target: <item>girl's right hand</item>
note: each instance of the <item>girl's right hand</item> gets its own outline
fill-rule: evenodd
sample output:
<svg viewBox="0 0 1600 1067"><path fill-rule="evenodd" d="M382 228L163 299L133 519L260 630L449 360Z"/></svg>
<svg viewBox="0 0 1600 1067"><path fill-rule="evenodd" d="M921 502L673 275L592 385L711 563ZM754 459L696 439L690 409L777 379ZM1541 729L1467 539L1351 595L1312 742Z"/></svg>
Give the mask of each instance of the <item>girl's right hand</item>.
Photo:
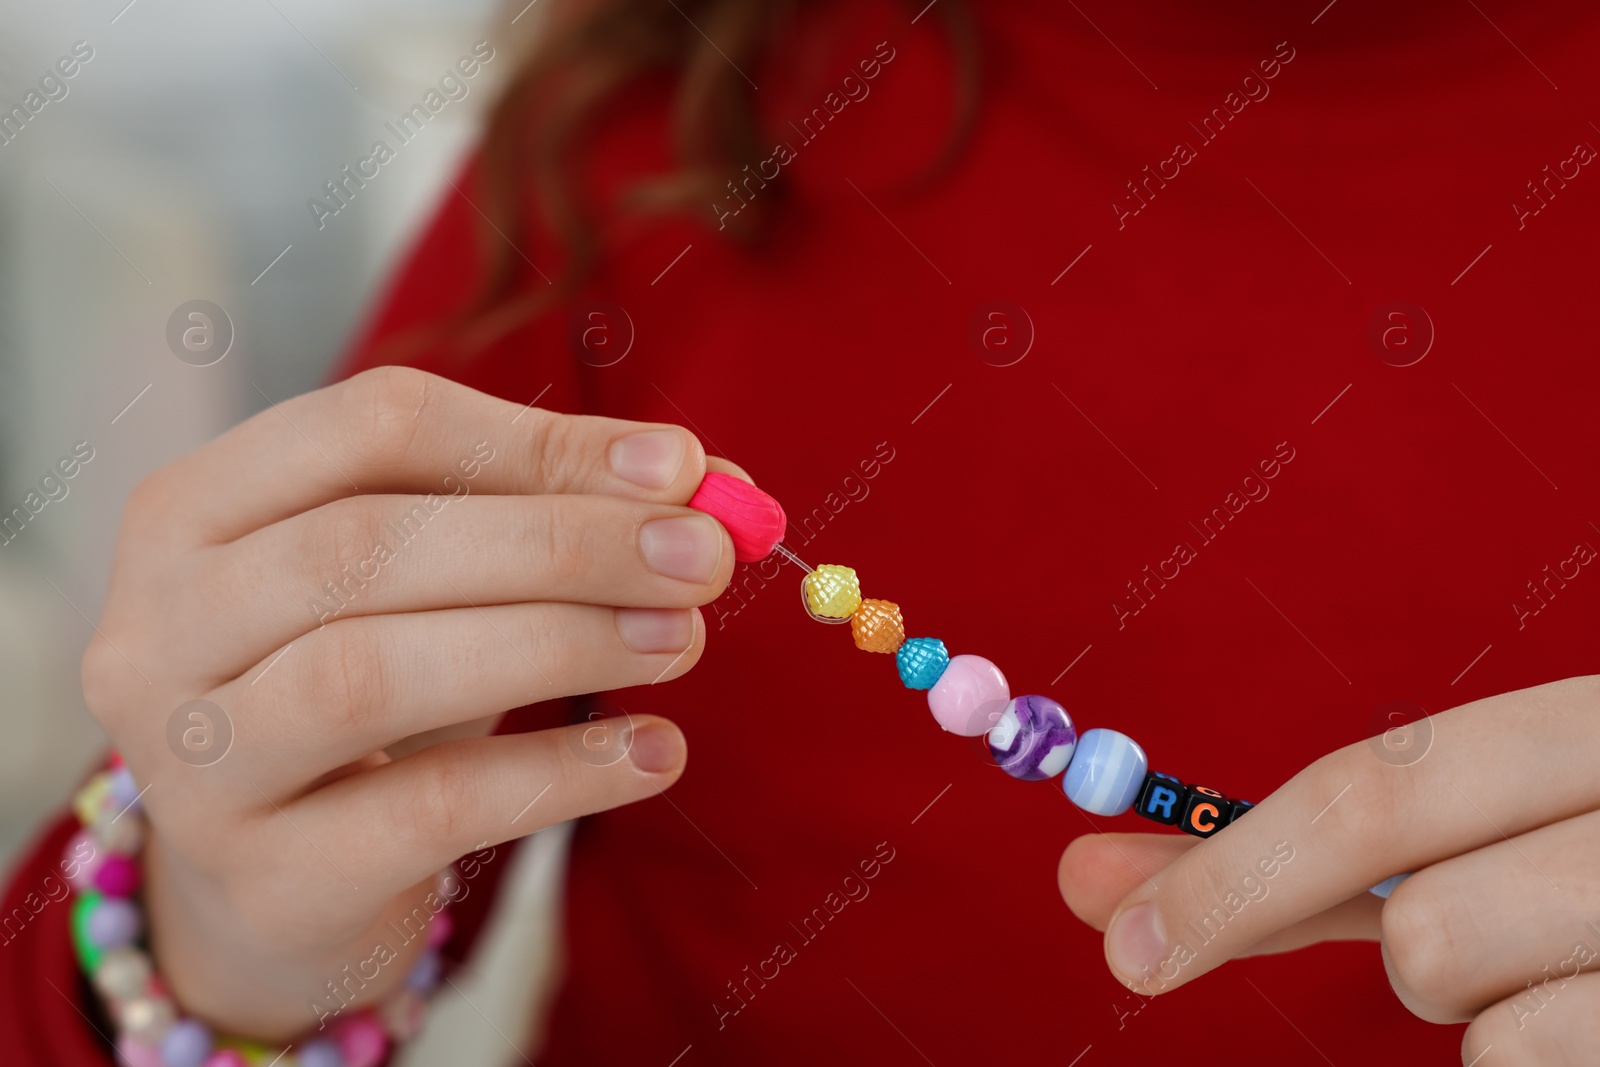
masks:
<svg viewBox="0 0 1600 1067"><path fill-rule="evenodd" d="M510 736L487 736L502 711L536 701L663 681L691 669L704 646L700 612L728 583L734 560L727 533L710 517L684 507L707 469L701 444L684 429L525 409L413 369L381 368L267 410L144 480L124 513L106 609L82 663L86 701L141 786L150 832L144 855L152 950L178 1004L226 1031L283 1041L316 1025L349 974L378 972L359 993L365 1004L402 982L425 939L395 936L429 914L436 873L464 854L568 819L657 795L682 773L686 746L676 726L659 718L618 719ZM199 757L182 740L208 740L183 706L196 699L211 704L212 751Z"/></svg>

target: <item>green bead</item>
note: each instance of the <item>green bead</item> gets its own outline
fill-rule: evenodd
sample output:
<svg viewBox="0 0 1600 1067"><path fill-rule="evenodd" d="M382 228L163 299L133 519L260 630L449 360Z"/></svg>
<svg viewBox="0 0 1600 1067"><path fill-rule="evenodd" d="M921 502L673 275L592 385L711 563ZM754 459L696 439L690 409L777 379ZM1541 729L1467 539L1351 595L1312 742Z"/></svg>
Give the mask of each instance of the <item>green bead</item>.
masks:
<svg viewBox="0 0 1600 1067"><path fill-rule="evenodd" d="M88 933L89 919L102 900L103 894L97 890L88 890L78 894L73 903L70 917L71 939L81 968L85 974L92 974L98 967L105 950L93 944Z"/></svg>

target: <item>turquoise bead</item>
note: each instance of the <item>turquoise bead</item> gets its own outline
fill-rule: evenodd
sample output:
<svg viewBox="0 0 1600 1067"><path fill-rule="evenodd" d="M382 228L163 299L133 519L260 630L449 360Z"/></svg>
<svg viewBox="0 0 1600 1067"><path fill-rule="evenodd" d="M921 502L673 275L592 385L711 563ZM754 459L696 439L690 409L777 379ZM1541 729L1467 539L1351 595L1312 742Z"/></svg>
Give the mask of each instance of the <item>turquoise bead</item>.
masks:
<svg viewBox="0 0 1600 1067"><path fill-rule="evenodd" d="M897 668L902 681L910 689L929 690L940 678L949 662L949 656L943 641L932 638L909 638L901 645L896 654Z"/></svg>
<svg viewBox="0 0 1600 1067"><path fill-rule="evenodd" d="M1092 729L1085 732L1079 740L1063 780L1064 792L1077 806L1094 815L1115 816L1127 811L1142 788L1148 768L1147 758L1141 747L1127 735L1108 729Z"/></svg>

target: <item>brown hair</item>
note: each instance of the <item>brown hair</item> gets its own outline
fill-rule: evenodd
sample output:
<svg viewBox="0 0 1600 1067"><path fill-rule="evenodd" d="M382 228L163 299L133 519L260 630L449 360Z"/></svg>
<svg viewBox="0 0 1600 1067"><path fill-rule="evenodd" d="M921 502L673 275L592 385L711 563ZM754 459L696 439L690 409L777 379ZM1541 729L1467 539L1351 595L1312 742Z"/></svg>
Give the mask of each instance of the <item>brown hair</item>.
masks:
<svg viewBox="0 0 1600 1067"><path fill-rule="evenodd" d="M752 87L741 72L755 69L802 8L818 7L822 0L575 0L550 12L538 43L521 65L491 112L481 149L479 203L488 225L484 227L485 270L482 288L445 331L455 352L466 357L570 295L597 267L599 244L592 205L585 202L575 179L583 136L608 100L622 87L654 75L672 83L672 136L680 169L633 190L626 206L640 212L680 210L717 199L723 179L761 158ZM933 181L958 153L976 114L979 50L969 10L961 0L938 0L935 8L952 44L958 83L951 131L944 150L923 175L923 182ZM512 241L529 232L535 216L540 216L558 241L564 261L551 277L530 263ZM781 198L764 198L758 211L742 211L722 233L749 242L759 237L762 219Z"/></svg>

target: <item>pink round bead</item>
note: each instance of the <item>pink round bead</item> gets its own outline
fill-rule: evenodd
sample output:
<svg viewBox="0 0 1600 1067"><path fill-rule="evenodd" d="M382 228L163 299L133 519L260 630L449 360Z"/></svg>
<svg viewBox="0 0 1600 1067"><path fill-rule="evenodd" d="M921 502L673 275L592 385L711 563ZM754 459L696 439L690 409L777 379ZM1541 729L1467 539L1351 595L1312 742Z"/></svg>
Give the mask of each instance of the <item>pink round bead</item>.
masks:
<svg viewBox="0 0 1600 1067"><path fill-rule="evenodd" d="M94 886L109 896L118 897L128 897L138 890L141 880L141 869L136 860L129 856L112 854L106 857L94 877Z"/></svg>
<svg viewBox="0 0 1600 1067"><path fill-rule="evenodd" d="M166 1067L159 1049L142 1041L129 1037L124 1037L117 1042L118 1063L124 1067Z"/></svg>
<svg viewBox="0 0 1600 1067"><path fill-rule="evenodd" d="M213 1051L203 1062L202 1067L250 1067L249 1063L242 1054L232 1048Z"/></svg>
<svg viewBox="0 0 1600 1067"><path fill-rule="evenodd" d="M90 832L85 829L78 832L69 842L63 855L63 872L76 868L76 875L67 879L76 891L82 892L95 887L94 879L105 859L105 851L97 846ZM84 855L91 858L83 860Z"/></svg>
<svg viewBox="0 0 1600 1067"><path fill-rule="evenodd" d="M388 1039L381 1023L369 1012L352 1017L337 1026L334 1037L344 1058L345 1067L377 1067L383 1060L388 1050Z"/></svg>
<svg viewBox="0 0 1600 1067"><path fill-rule="evenodd" d="M454 932L454 921L449 911L445 910L434 916L426 930L426 946L432 949L438 949L448 941Z"/></svg>
<svg viewBox="0 0 1600 1067"><path fill-rule="evenodd" d="M928 693L928 702L934 718L944 730L962 736L974 737L982 735L998 722L1010 700L1009 686L1002 672L989 660L977 655L959 655L950 659L944 671Z"/></svg>

